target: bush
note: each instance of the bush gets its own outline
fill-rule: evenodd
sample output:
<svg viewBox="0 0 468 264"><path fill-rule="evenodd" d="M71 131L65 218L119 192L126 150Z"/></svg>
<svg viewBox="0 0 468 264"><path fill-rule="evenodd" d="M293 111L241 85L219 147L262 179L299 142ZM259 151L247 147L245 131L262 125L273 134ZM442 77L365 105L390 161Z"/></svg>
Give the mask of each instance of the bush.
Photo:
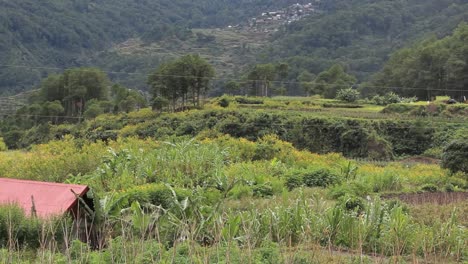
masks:
<svg viewBox="0 0 468 264"><path fill-rule="evenodd" d="M264 102L263 100L253 99L248 98L244 97L238 97L234 100L240 104L263 104Z"/></svg>
<svg viewBox="0 0 468 264"><path fill-rule="evenodd" d="M352 88L348 88L346 89L341 89L337 94L336 99L347 102L354 102L358 100L360 96L360 92Z"/></svg>
<svg viewBox="0 0 468 264"><path fill-rule="evenodd" d="M344 208L349 211L353 211L362 212L365 208L365 201L361 198L357 196L351 195L346 195L342 197L341 197L339 201L340 204L343 205Z"/></svg>
<svg viewBox="0 0 468 264"><path fill-rule="evenodd" d="M285 186L288 188L289 192L290 191L296 188L303 186L304 182L303 183L303 179L301 175L291 175L286 178Z"/></svg>
<svg viewBox="0 0 468 264"><path fill-rule="evenodd" d="M268 197L273 195L273 189L271 185L269 184L264 184L260 185L257 185L253 186L253 195L256 197Z"/></svg>
<svg viewBox="0 0 468 264"><path fill-rule="evenodd" d="M432 184L427 184L421 187L422 192L423 191L426 192L436 192L438 189L436 185Z"/></svg>
<svg viewBox="0 0 468 264"><path fill-rule="evenodd" d="M331 173L329 170L325 169L322 169L318 170L309 172L305 172L302 177L303 177L304 185L308 187L326 187L330 185L333 185L339 182L339 177L336 175Z"/></svg>
<svg viewBox="0 0 468 264"><path fill-rule="evenodd" d="M221 97L218 101L218 105L224 108L228 107L230 103L229 99L226 97Z"/></svg>
<svg viewBox="0 0 468 264"><path fill-rule="evenodd" d="M449 169L453 174L459 171L464 173L468 173L468 140L455 140L448 145L444 150L442 157L442 167Z"/></svg>
<svg viewBox="0 0 468 264"><path fill-rule="evenodd" d="M375 104L380 105L385 105L397 103L401 102L401 98L396 94L392 92L390 92L382 96L380 96L378 95L373 97L372 100Z"/></svg>
<svg viewBox="0 0 468 264"><path fill-rule="evenodd" d="M21 208L14 204L10 205L2 206L0 208L0 247L4 247L10 242L22 247L30 248L34 249L39 247L39 242L38 238L40 237L42 225L41 221L36 218L31 218L25 215L24 211ZM9 241L10 234L11 234L13 241Z"/></svg>
<svg viewBox="0 0 468 264"><path fill-rule="evenodd" d="M125 197L126 201L125 204L128 208L133 202L139 202L140 204L149 203L159 206L159 205L166 209L168 209L172 207L175 201L172 191L168 187L163 184L148 184L135 187L121 193L122 197ZM173 189L177 196L177 200L181 201L190 195L190 191L185 189L177 188Z"/></svg>

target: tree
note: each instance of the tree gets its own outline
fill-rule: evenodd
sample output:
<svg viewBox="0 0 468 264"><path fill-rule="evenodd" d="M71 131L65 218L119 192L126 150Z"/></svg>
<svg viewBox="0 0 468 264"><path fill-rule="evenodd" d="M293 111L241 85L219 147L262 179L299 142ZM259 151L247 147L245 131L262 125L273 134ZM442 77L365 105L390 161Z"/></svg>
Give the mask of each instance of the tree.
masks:
<svg viewBox="0 0 468 264"><path fill-rule="evenodd" d="M306 94L308 97L313 90L313 80L314 80L316 76L313 74L307 71L302 71L297 78L300 83L300 86L302 89Z"/></svg>
<svg viewBox="0 0 468 264"><path fill-rule="evenodd" d="M459 139L461 140L456 140L450 143L444 150L442 157L442 167L449 169L453 174L459 171L464 173L468 173L468 141L464 139Z"/></svg>
<svg viewBox="0 0 468 264"><path fill-rule="evenodd" d="M238 82L234 81L230 81L224 85L224 91L231 95L239 94L240 90L240 84Z"/></svg>
<svg viewBox="0 0 468 264"><path fill-rule="evenodd" d="M65 111L65 110L60 101L56 100L52 102L46 102L43 107L44 109L45 115L49 116L51 120L55 120L55 124L57 124L59 119L59 115L63 114Z"/></svg>
<svg viewBox="0 0 468 264"><path fill-rule="evenodd" d="M270 96L270 86L271 82L276 80L277 78L280 80L287 78L289 68L288 64L283 63L277 64L273 64L259 64L254 67L249 73L247 78L251 81L253 91L255 95L260 96Z"/></svg>
<svg viewBox="0 0 468 264"><path fill-rule="evenodd" d="M96 103L89 106L84 113L84 117L87 119L91 119L96 118L96 117L104 112L102 108L99 106L100 105Z"/></svg>
<svg viewBox="0 0 468 264"><path fill-rule="evenodd" d="M319 74L314 81L313 92L316 94L320 94L327 98L335 98L338 90L350 87L357 82L357 79L353 76L346 73L341 65L337 64L327 70Z"/></svg>
<svg viewBox="0 0 468 264"><path fill-rule="evenodd" d="M431 100L438 95L447 95L452 97L461 99L468 91L468 48L467 44L468 25L464 24L460 24L453 34L442 39L438 39L434 37L421 42L414 46L400 50L394 53L380 72L375 75L372 81L373 86L378 87L397 87L394 89L399 95L406 96L415 96L422 99ZM376 88L377 92L381 94L388 91Z"/></svg>
<svg viewBox="0 0 468 264"><path fill-rule="evenodd" d="M167 106L169 103L167 99L162 97L155 97L153 100L152 105L152 109L155 110L159 110L157 111L162 112L163 108Z"/></svg>
<svg viewBox="0 0 468 264"><path fill-rule="evenodd" d="M41 94L44 101L60 101L65 111L64 111L67 116L80 116L86 107L86 102L92 99L105 100L108 98L108 85L109 81L105 73L98 69L92 68L79 68L67 70L61 75L53 75L44 80L41 85Z"/></svg>
<svg viewBox="0 0 468 264"><path fill-rule="evenodd" d="M128 112L148 106L147 105L146 99L140 91L132 90L117 84L116 84L111 87L112 96L114 104L118 112L119 111Z"/></svg>
<svg viewBox="0 0 468 264"><path fill-rule="evenodd" d="M149 76L148 81L152 88L152 92L153 98L162 97L172 102L173 111L176 108L179 101L184 107L186 103L191 103L195 106L199 106L201 98L210 89L210 82L215 74L214 68L204 59L197 55L187 55L175 60L161 65L154 73Z"/></svg>

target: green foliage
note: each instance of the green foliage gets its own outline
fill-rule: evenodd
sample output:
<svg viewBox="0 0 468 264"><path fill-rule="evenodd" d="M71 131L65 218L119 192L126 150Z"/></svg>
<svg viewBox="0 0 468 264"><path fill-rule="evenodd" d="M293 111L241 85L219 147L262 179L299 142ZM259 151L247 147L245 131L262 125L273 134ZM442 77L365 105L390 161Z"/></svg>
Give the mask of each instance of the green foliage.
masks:
<svg viewBox="0 0 468 264"><path fill-rule="evenodd" d="M436 185L432 184L427 184L421 187L422 192L423 191L428 192L435 192L439 189L438 188Z"/></svg>
<svg viewBox="0 0 468 264"><path fill-rule="evenodd" d="M340 180L339 177L330 172L330 171L326 169L322 169L320 170L312 171L308 171L304 172L302 178L303 176L304 185L308 187L325 187L339 183Z"/></svg>
<svg viewBox="0 0 468 264"><path fill-rule="evenodd" d="M44 4L29 0L20 0L15 3L0 3L0 31L3 37L0 41L0 60L6 64L44 67L31 69L22 67L4 68L0 74L0 91L22 91L38 84L44 75L56 72L54 68L73 67L79 65L104 65L108 71L140 72L133 67L147 67L146 63L154 67L161 62L161 57L135 56L131 55L121 56L112 51L107 51L110 43L120 43L135 37L140 37L145 41L183 41L192 36L191 28L201 28L224 27L230 24L238 24L264 11L266 7L270 8L283 7L285 2L274 2L266 1L254 2L246 0L216 2L205 0L195 2L183 0L177 1L164 0L157 2L143 2L128 0L116 2L109 0L94 2L86 0L79 2L73 0L49 1ZM117 74L112 77L121 80L133 87L137 84L134 75L125 75Z"/></svg>
<svg viewBox="0 0 468 264"><path fill-rule="evenodd" d="M274 89L274 87L270 87L273 81L280 81L288 76L289 65L285 63L273 64L259 64L255 65L253 69L249 71L247 78L251 84L251 89L250 94L252 95L264 97L267 96L271 96L273 91L277 90L285 92L283 88Z"/></svg>
<svg viewBox="0 0 468 264"><path fill-rule="evenodd" d="M171 101L173 110L176 110L178 100L182 100L182 107L185 107L186 100L191 100L186 103L191 103L195 106L199 106L200 104L201 97L207 93L210 87L211 78L215 76L215 70L206 60L197 55L186 55L176 60L163 64L152 74L148 78L148 84L150 84L152 88L152 93L154 98L158 97L162 97Z"/></svg>
<svg viewBox="0 0 468 264"><path fill-rule="evenodd" d="M324 188L338 183L342 180L338 176L334 174L327 169L320 169L318 170L311 168L305 169L291 171L287 176L285 184L288 189L292 190L298 187L304 186L309 187L322 187Z"/></svg>
<svg viewBox="0 0 468 264"><path fill-rule="evenodd" d="M466 140L455 140L445 147L442 157L442 167L449 169L453 173L460 171L464 173L468 173L468 144Z"/></svg>
<svg viewBox="0 0 468 264"><path fill-rule="evenodd" d="M14 204L7 205L3 204L0 208L0 247L6 247L13 248L17 247L22 248L37 248L39 245L39 239L43 223L35 217L26 216L23 210L18 205ZM54 228L53 223L50 228Z"/></svg>
<svg viewBox="0 0 468 264"><path fill-rule="evenodd" d="M253 188L253 195L256 197L268 197L273 195L273 189L271 185L269 184L263 184L259 185L254 185Z"/></svg>
<svg viewBox="0 0 468 264"><path fill-rule="evenodd" d="M393 92L389 92L382 96L378 95L374 96L372 99L373 102L378 105L386 105L399 103L401 102L401 98L396 94Z"/></svg>
<svg viewBox="0 0 468 264"><path fill-rule="evenodd" d="M342 89L349 87L355 84L357 80L354 76L347 74L342 66L337 63L327 70L322 72L315 77L313 91L310 92L313 94L318 94L323 96L326 98L334 98L337 96L337 92Z"/></svg>
<svg viewBox="0 0 468 264"><path fill-rule="evenodd" d="M4 151L8 150L8 148L4 141L4 139L0 137L0 151Z"/></svg>
<svg viewBox="0 0 468 264"><path fill-rule="evenodd" d="M88 106L86 110L83 114L86 119L91 119L96 118L96 117L104 112L102 108L97 104L93 104L89 106Z"/></svg>
<svg viewBox="0 0 468 264"><path fill-rule="evenodd" d="M264 103L264 101L259 99L252 99L245 97L236 97L235 100L240 104L252 104L257 105L255 104L260 104L260 105Z"/></svg>
<svg viewBox="0 0 468 264"><path fill-rule="evenodd" d="M289 190L291 191L296 188L300 187L304 185L303 176L300 174L298 174L294 173L294 174L287 176L285 184L288 189Z"/></svg>
<svg viewBox="0 0 468 264"><path fill-rule="evenodd" d="M347 102L354 102L358 100L360 95L360 93L356 90L352 88L346 88L348 89L343 89L339 90L336 96L336 99Z"/></svg>
<svg viewBox="0 0 468 264"><path fill-rule="evenodd" d="M41 85L41 93L45 101L60 101L64 106L66 116L77 116L81 114L86 106L86 102L92 99L103 100L108 99L108 80L106 75L100 70L92 68L79 68L77 69L67 70L61 75L54 75L47 78Z"/></svg>
<svg viewBox="0 0 468 264"><path fill-rule="evenodd" d="M400 50L392 56L381 72L376 75L374 79L375 84L392 87L424 87L428 89L410 90L396 90L399 94L404 95L416 96L428 100L432 100L438 95L449 95L453 97L461 98L461 94L456 92L443 90L464 90L467 66L466 59L467 50L466 47L466 35L468 31L468 26L462 23L454 30L453 34L441 39L432 38L417 44L412 47Z"/></svg>
<svg viewBox="0 0 468 264"><path fill-rule="evenodd" d="M218 102L218 105L224 108L228 107L230 103L230 100L226 97L221 97Z"/></svg>

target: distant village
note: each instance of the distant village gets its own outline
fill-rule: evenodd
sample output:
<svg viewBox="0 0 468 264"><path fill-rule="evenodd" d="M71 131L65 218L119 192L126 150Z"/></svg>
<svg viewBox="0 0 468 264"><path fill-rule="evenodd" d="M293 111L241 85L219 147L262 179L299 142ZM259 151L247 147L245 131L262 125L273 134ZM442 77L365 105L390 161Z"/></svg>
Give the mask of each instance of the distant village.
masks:
<svg viewBox="0 0 468 264"><path fill-rule="evenodd" d="M228 28L233 29L246 29L253 32L261 32L268 33L272 31L277 31L280 26L288 24L299 20L305 17L315 13L319 13L318 7L320 2L321 1L317 0L313 3L301 4L297 3L280 10L263 12L262 14L257 17L249 19L248 23L244 25L229 26Z"/></svg>

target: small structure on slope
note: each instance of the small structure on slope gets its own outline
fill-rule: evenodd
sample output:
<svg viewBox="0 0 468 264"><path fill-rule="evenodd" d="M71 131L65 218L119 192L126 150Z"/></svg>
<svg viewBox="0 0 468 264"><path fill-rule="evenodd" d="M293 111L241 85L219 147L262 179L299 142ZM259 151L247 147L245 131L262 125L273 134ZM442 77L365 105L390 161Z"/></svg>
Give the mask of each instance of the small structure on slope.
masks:
<svg viewBox="0 0 468 264"><path fill-rule="evenodd" d="M26 215L36 216L40 218L45 219L70 213L76 219L82 217L79 209L80 205L79 201L81 197L84 197L89 190L88 186L80 185L64 184L23 180L0 178L0 205L5 204L16 204L23 209Z"/></svg>

